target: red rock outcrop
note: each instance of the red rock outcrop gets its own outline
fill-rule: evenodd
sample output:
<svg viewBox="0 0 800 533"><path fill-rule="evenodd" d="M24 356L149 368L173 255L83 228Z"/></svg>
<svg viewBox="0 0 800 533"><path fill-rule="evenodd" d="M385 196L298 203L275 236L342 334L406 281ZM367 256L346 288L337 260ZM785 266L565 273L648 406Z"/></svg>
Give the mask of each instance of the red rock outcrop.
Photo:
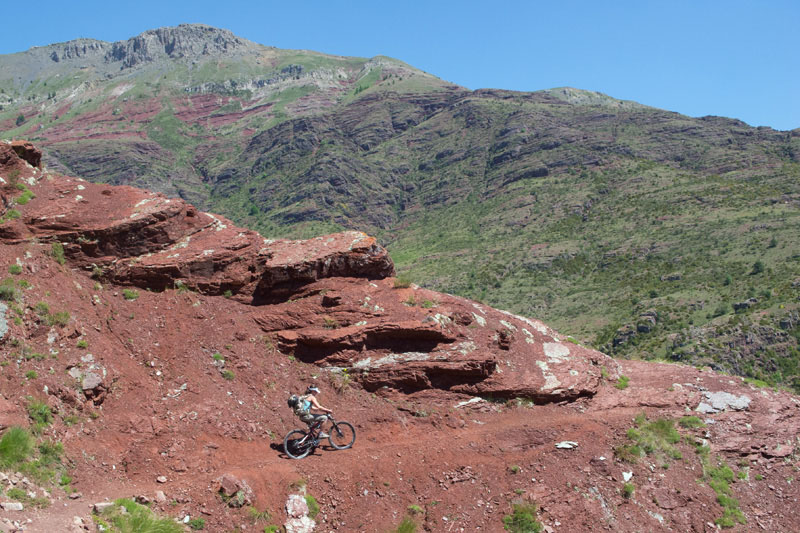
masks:
<svg viewBox="0 0 800 533"><path fill-rule="evenodd" d="M255 320L274 338L282 351L335 372L346 372L369 390L394 390L411 393L432 389L460 394L531 398L539 402L559 401L594 394L599 386L603 367L608 375L616 376L616 364L604 354L559 339L558 334L539 322L499 311L463 299L412 287L397 289L389 278L395 271L387 252L373 238L358 232L347 232L301 241L265 239L255 232L239 228L223 217L201 212L185 202L131 187L94 184L75 178L50 175L32 185L36 197L26 206L16 233L7 240L17 242L34 237L42 241L61 241L69 265L93 271L96 278L155 291L181 286L210 295L224 295L255 306L274 304L254 312Z"/></svg>

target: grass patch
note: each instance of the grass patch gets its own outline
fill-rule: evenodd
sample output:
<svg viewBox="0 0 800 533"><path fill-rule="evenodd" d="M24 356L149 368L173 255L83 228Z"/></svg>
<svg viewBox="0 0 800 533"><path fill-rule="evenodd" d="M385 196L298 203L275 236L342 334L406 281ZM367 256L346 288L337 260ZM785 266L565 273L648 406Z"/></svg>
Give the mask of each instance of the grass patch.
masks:
<svg viewBox="0 0 800 533"><path fill-rule="evenodd" d="M732 491L730 487L735 478L732 469L722 460L718 458L718 466L707 468L705 477L709 485L714 491L717 497L717 501L723 507L723 515L714 522L724 528L734 527L737 524L745 524L746 520L740 509L738 500L732 497Z"/></svg>
<svg viewBox="0 0 800 533"><path fill-rule="evenodd" d="M84 349L88 348L88 341L84 340L86 339L81 339L76 343L76 347L80 349Z"/></svg>
<svg viewBox="0 0 800 533"><path fill-rule="evenodd" d="M192 530L203 530L205 526L205 519L201 518L194 518L189 520L188 525Z"/></svg>
<svg viewBox="0 0 800 533"><path fill-rule="evenodd" d="M408 288L412 284L411 280L407 277L401 275L394 279L393 287L397 289Z"/></svg>
<svg viewBox="0 0 800 533"><path fill-rule="evenodd" d="M29 397L29 402L26 408L29 416L34 423L38 425L46 426L52 423L53 415L49 406L44 402L30 398Z"/></svg>
<svg viewBox="0 0 800 533"><path fill-rule="evenodd" d="M254 524L258 524L260 522L267 522L271 520L271 514L267 510L261 511L254 507L250 506L247 509L247 514Z"/></svg>
<svg viewBox="0 0 800 533"><path fill-rule="evenodd" d="M169 518L161 518L156 515L148 508L129 499L119 499L114 502L114 506L108 508L96 519L99 525L112 526L121 533L182 533L184 530L182 525ZM119 507L123 508L127 511L124 515Z"/></svg>
<svg viewBox="0 0 800 533"><path fill-rule="evenodd" d="M131 301L136 300L139 296L139 292L133 289L123 289L122 291L123 299Z"/></svg>
<svg viewBox="0 0 800 533"><path fill-rule="evenodd" d="M681 436L675 428L673 419L660 419L648 422L644 412L636 417L635 421L636 427L629 429L626 435L634 443L630 445L625 445L615 448L615 453L618 458L626 462L635 462L644 455L652 456L667 469L670 459L682 459L682 454L674 445L681 441Z"/></svg>
<svg viewBox="0 0 800 533"><path fill-rule="evenodd" d="M8 272L13 275L18 275L22 273L22 269L21 265L13 264L8 267Z"/></svg>
<svg viewBox="0 0 800 533"><path fill-rule="evenodd" d="M503 519L504 529L513 533L538 533L542 531L542 525L536 519L536 515L538 508L536 504L522 504L512 504L512 515L506 515Z"/></svg>
<svg viewBox="0 0 800 533"><path fill-rule="evenodd" d="M305 494L305 500L307 504L309 511L308 516L313 519L317 516L320 510L319 506L315 498L310 494Z"/></svg>
<svg viewBox="0 0 800 533"><path fill-rule="evenodd" d="M16 289L12 278L5 278L0 284L0 300L12 302L17 300L18 294Z"/></svg>
<svg viewBox="0 0 800 533"><path fill-rule="evenodd" d="M51 245L51 254L54 259L61 265L65 265L65 254L63 244L59 242L53 242Z"/></svg>
<svg viewBox="0 0 800 533"><path fill-rule="evenodd" d="M397 527L393 531L393 533L415 533L417 530L417 525L415 521L410 517L406 516L402 520Z"/></svg>
<svg viewBox="0 0 800 533"><path fill-rule="evenodd" d="M45 315L45 319L46 323L51 326L66 326L70 319L70 314L67 310Z"/></svg>
<svg viewBox="0 0 800 533"><path fill-rule="evenodd" d="M7 468L14 468L28 458L34 450L34 438L28 430L15 426L8 429L0 440L0 467Z"/></svg>
<svg viewBox="0 0 800 533"><path fill-rule="evenodd" d="M679 425L684 428L691 429L702 427L705 427L706 425L699 417L695 416L683 416L679 421Z"/></svg>
<svg viewBox="0 0 800 533"><path fill-rule="evenodd" d="M35 438L29 430L16 426L8 429L0 440L0 468L18 471L42 484L52 482L65 476L61 462L61 457L63 453L63 446L60 442L44 441L36 445ZM42 506L43 502L32 501L34 505Z"/></svg>
<svg viewBox="0 0 800 533"><path fill-rule="evenodd" d="M0 219L0 225L7 221L17 219L21 217L21 213L15 209L9 209Z"/></svg>
<svg viewBox="0 0 800 533"><path fill-rule="evenodd" d="M234 380L235 376L235 375L232 371L228 370L223 370L221 373L222 377L227 380Z"/></svg>
<svg viewBox="0 0 800 533"><path fill-rule="evenodd" d="M629 384L629 377L621 374L617 382L614 386L619 390L623 390L627 388Z"/></svg>

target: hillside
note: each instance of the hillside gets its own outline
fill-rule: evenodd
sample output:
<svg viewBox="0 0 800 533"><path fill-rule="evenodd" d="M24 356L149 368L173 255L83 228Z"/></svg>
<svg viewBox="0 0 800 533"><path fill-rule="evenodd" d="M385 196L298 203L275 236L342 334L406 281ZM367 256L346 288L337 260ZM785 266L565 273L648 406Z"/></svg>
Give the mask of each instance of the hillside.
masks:
<svg viewBox="0 0 800 533"><path fill-rule="evenodd" d="M301 241L267 239L181 201L130 187L94 184L39 168L40 151L26 143L0 144L0 267L5 274L0 286L0 448L1 528L34 532L95 530L93 524L123 519L110 500L121 497L146 502L157 515L185 523L175 531L269 530L283 524L288 531L392 531L404 522L426 531L504 531L504 524L531 525L534 518L548 531L711 531L720 526L736 531L790 531L798 521L796 474L800 399L785 392L759 389L739 379L685 366L615 360L565 339L543 323L397 280L387 251L363 233L347 232ZM325 445L304 460L294 461L282 454L282 436L298 424L284 402L309 382L322 387L321 401L358 429L354 449L339 451ZM37 446L20 459L9 456L7 440L14 426L28 428ZM132 513L143 512L125 500Z"/></svg>
<svg viewBox="0 0 800 533"><path fill-rule="evenodd" d="M566 88L527 93L459 88L390 58L359 59L269 48L207 26L188 25L151 31L119 43L79 40L0 57L0 95L6 94L0 118L1 135L33 137L45 150L49 167L97 181L142 186L190 201L271 237L305 238L346 228L371 233L391 252L400 274L423 286L472 298L528 316L537 316L584 343L618 356L690 362L799 390L800 248L797 216L800 194L800 133L751 127L739 121L718 117L693 118L588 91Z"/></svg>

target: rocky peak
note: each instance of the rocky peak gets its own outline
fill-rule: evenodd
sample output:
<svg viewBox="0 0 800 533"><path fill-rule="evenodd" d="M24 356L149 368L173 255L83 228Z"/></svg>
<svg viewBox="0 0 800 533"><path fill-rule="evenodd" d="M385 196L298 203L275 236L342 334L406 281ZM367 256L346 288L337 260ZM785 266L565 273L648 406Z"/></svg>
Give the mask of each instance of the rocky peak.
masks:
<svg viewBox="0 0 800 533"><path fill-rule="evenodd" d="M246 41L237 37L229 31L201 24L182 24L176 27L167 27L150 30L127 40L113 43L110 50L105 54L105 60L109 62L122 62L121 68L130 68L141 63L154 61L161 58L178 58L228 53L245 45Z"/></svg>
<svg viewBox="0 0 800 533"><path fill-rule="evenodd" d="M102 54L108 46L108 43L92 39L78 39L52 46L53 50L50 54L51 61L58 62L81 58L91 55Z"/></svg>

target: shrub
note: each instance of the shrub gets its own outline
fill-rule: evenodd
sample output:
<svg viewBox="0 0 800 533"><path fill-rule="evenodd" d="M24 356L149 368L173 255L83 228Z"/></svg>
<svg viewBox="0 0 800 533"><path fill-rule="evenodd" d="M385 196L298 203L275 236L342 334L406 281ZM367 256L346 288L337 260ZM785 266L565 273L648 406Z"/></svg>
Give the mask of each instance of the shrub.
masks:
<svg viewBox="0 0 800 533"><path fill-rule="evenodd" d="M0 300L9 301L15 301L17 298L17 291L13 284L13 280L11 278L7 278L0 283Z"/></svg>
<svg viewBox="0 0 800 533"><path fill-rule="evenodd" d="M65 257L63 244L60 242L53 242L51 246L51 254L56 261L61 265L65 265Z"/></svg>
<svg viewBox="0 0 800 533"><path fill-rule="evenodd" d="M232 380L235 378L235 374L232 371L228 370L223 370L221 373L222 377L227 380Z"/></svg>
<svg viewBox="0 0 800 533"><path fill-rule="evenodd" d="M224 361L224 357L218 352L215 352L212 356L212 358L216 361Z"/></svg>
<svg viewBox="0 0 800 533"><path fill-rule="evenodd" d="M231 298L233 295L232 291L229 289L224 291L223 296L226 298Z"/></svg>
<svg viewBox="0 0 800 533"><path fill-rule="evenodd" d="M34 441L33 437L29 431L21 427L13 426L6 431L0 441L0 467L7 468L12 468L26 460L30 455L34 448Z"/></svg>
<svg viewBox="0 0 800 533"><path fill-rule="evenodd" d="M629 384L629 377L621 374L615 386L618 389L623 390L627 388Z"/></svg>
<svg viewBox="0 0 800 533"><path fill-rule="evenodd" d="M16 119L15 121L15 125L18 127L22 125L25 122L25 118L24 114L19 114Z"/></svg>
<svg viewBox="0 0 800 533"><path fill-rule="evenodd" d="M36 379L38 376L37 372L33 370L30 370L26 372L25 377L29 380Z"/></svg>
<svg viewBox="0 0 800 533"><path fill-rule="evenodd" d="M512 504L512 514L508 515L503 518L504 529L513 533L539 533L542 529L542 525L536 520L537 506L534 504Z"/></svg>
<svg viewBox="0 0 800 533"><path fill-rule="evenodd" d="M192 530L200 530L204 529L205 525L205 520L202 518L194 518L189 520L188 525Z"/></svg>
<svg viewBox="0 0 800 533"><path fill-rule="evenodd" d="M713 313L713 317L718 317L729 313L730 312L730 308L728 304L724 302L718 305L715 309Z"/></svg>
<svg viewBox="0 0 800 533"><path fill-rule="evenodd" d="M88 342L84 339L82 339L77 342L76 347L80 349L86 349L88 346Z"/></svg>
<svg viewBox="0 0 800 533"><path fill-rule="evenodd" d="M394 285L393 283L394 288L398 289L402 288L406 288L410 287L411 283L410 279L404 276L399 276L394 279Z"/></svg>
<svg viewBox="0 0 800 533"><path fill-rule="evenodd" d="M133 289L123 289L122 292L124 299L131 301L136 300L139 296L139 292Z"/></svg>
<svg viewBox="0 0 800 533"><path fill-rule="evenodd" d="M95 264L92 264L91 278L94 279L101 279L104 274L104 269L99 266Z"/></svg>
<svg viewBox="0 0 800 533"><path fill-rule="evenodd" d="M635 491L635 486L631 483L625 483L623 486L623 497L627 499L630 499L633 495Z"/></svg>
<svg viewBox="0 0 800 533"><path fill-rule="evenodd" d="M34 311L40 316L44 316L48 314L50 310L49 304L45 302L39 302L34 305Z"/></svg>
<svg viewBox="0 0 800 533"><path fill-rule="evenodd" d="M517 465L513 465L509 467L509 471L513 474L516 474L520 472L521 468Z"/></svg>
<svg viewBox="0 0 800 533"><path fill-rule="evenodd" d="M412 515L417 514L421 514L423 513L423 509L419 505L415 505L413 504L408 506L408 510Z"/></svg>
<svg viewBox="0 0 800 533"><path fill-rule="evenodd" d="M21 265L13 264L9 266L8 271L10 274L14 275L18 275L22 273L22 269Z"/></svg>
<svg viewBox="0 0 800 533"><path fill-rule="evenodd" d="M753 265L751 273L751 275L756 275L764 272L765 268L763 261L759 260L757 260Z"/></svg>

